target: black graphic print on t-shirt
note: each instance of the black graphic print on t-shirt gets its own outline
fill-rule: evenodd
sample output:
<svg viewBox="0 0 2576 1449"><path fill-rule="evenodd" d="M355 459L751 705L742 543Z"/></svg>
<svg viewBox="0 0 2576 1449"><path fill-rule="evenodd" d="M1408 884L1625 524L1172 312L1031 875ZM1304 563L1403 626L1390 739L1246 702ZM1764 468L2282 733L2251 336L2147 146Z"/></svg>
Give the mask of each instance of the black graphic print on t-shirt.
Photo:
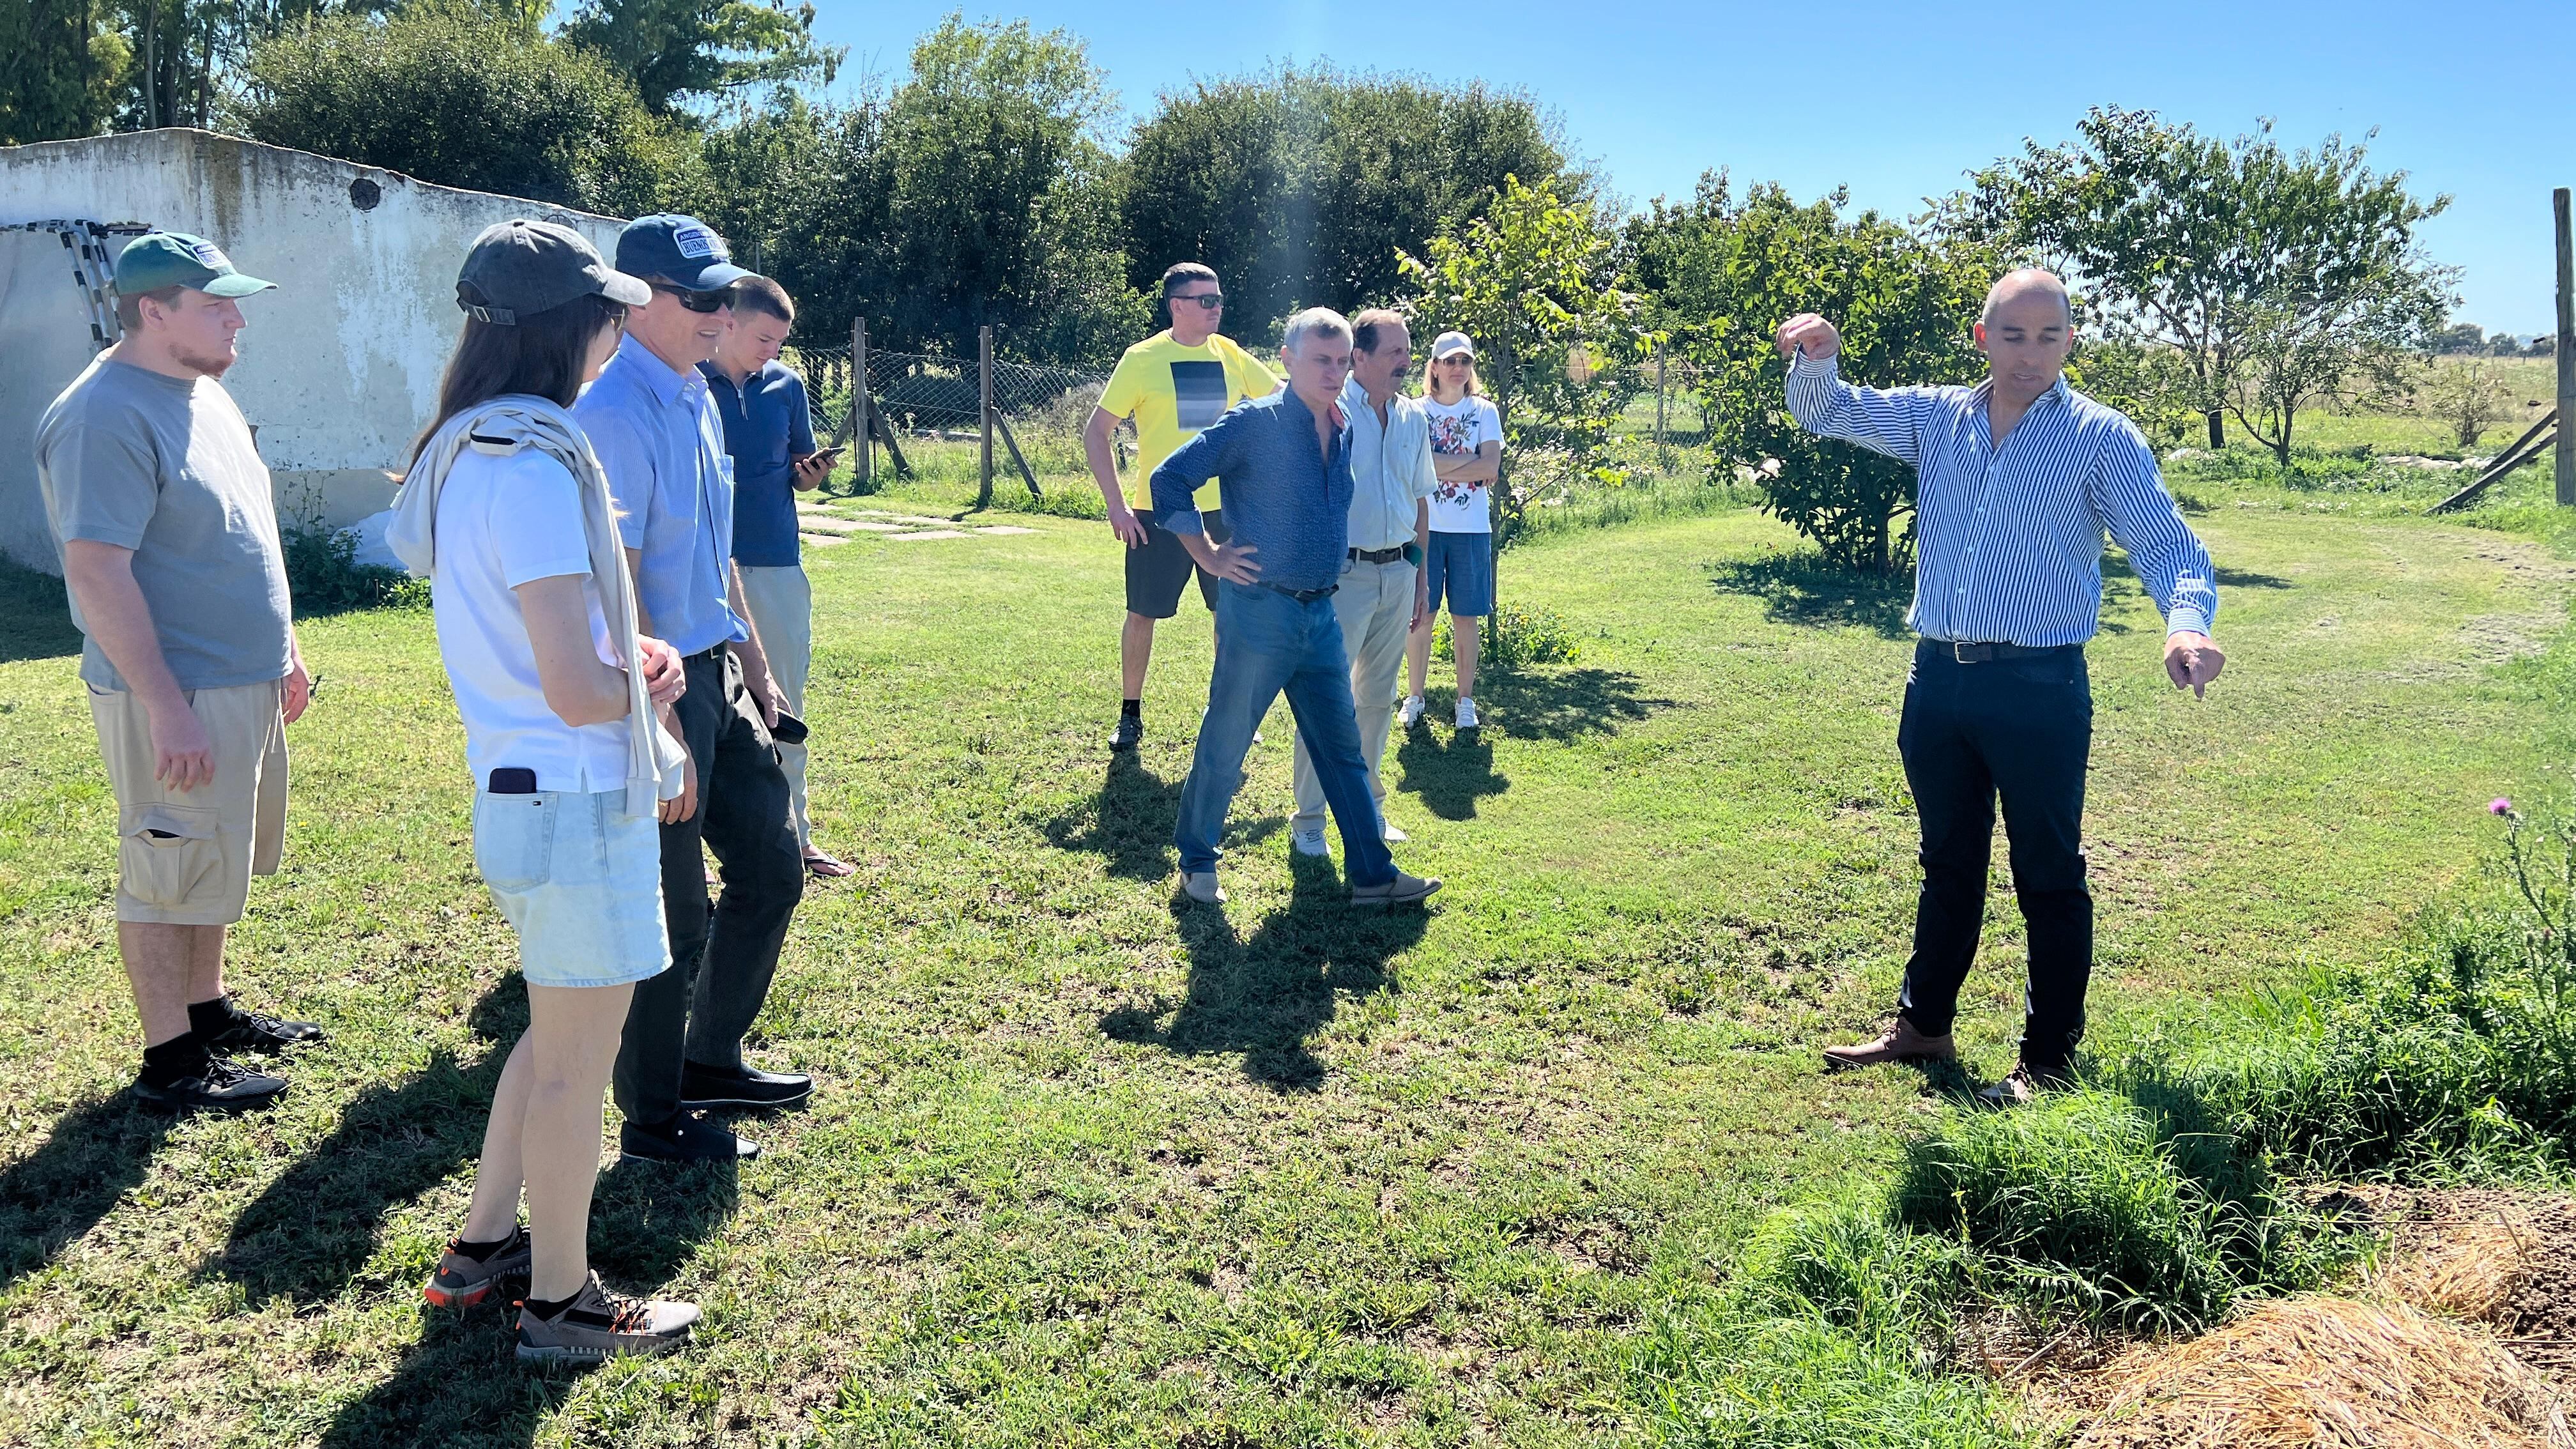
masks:
<svg viewBox="0 0 2576 1449"><path fill-rule="evenodd" d="M1224 364L1216 361L1189 360L1170 363L1177 426L1184 431L1193 432L1211 426L1227 410L1228 392Z"/></svg>

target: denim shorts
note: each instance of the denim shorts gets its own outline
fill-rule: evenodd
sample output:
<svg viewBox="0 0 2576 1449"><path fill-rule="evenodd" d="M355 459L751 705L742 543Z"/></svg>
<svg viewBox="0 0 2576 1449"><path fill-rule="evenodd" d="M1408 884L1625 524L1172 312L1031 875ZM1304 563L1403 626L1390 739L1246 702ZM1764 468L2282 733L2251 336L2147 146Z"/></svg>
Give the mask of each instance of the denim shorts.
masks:
<svg viewBox="0 0 2576 1449"><path fill-rule="evenodd" d="M498 794L478 789L473 813L474 859L498 908L518 934L522 972L529 985L574 988L625 985L655 976L671 964L662 903L659 826L653 817L626 813L625 792Z"/></svg>
<svg viewBox="0 0 2576 1449"><path fill-rule="evenodd" d="M1437 612L1445 599L1452 616L1482 617L1492 612L1495 586L1493 535L1485 532L1446 532L1430 531L1426 556L1426 578L1429 611Z"/></svg>

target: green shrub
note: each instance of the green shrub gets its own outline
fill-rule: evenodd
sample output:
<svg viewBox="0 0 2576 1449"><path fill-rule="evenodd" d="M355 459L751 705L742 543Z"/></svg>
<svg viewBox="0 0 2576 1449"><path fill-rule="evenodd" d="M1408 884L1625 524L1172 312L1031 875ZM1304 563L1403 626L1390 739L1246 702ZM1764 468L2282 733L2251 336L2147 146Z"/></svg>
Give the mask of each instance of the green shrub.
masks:
<svg viewBox="0 0 2576 1449"><path fill-rule="evenodd" d="M2281 1203L2226 1139L2173 1130L2189 1121L2159 1117L2121 1095L2080 1089L2011 1112L1955 1111L1912 1147L1897 1197L1901 1219L1929 1231L1954 1236L1979 1252L2007 1290L2038 1306L2153 1331L2196 1332L2218 1322L2242 1293L2309 1287L2342 1258L2341 1249L2310 1216Z"/></svg>
<svg viewBox="0 0 2576 1449"><path fill-rule="evenodd" d="M430 583L397 569L355 563L357 536L351 531L306 523L282 531L283 556L295 612L301 618L375 607L426 607L430 600Z"/></svg>
<svg viewBox="0 0 2576 1449"><path fill-rule="evenodd" d="M1571 628L1561 616L1548 609L1524 610L1508 606L1501 606L1481 620L1479 635L1479 667L1498 671L1533 664L1563 664L1575 662L1580 650ZM1433 651L1444 662L1454 657L1450 618L1444 611L1435 625Z"/></svg>

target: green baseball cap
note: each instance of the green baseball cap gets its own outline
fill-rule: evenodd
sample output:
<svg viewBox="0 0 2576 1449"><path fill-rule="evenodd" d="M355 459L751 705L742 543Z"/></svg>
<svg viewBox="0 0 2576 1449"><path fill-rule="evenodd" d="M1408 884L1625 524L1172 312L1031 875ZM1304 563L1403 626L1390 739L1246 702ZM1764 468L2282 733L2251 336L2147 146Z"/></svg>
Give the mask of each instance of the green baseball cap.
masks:
<svg viewBox="0 0 2576 1449"><path fill-rule="evenodd" d="M239 298L272 288L276 284L237 272L229 258L209 240L176 232L151 232L137 237L123 248L115 265L114 281L120 295L131 296L171 286L182 286L221 298Z"/></svg>

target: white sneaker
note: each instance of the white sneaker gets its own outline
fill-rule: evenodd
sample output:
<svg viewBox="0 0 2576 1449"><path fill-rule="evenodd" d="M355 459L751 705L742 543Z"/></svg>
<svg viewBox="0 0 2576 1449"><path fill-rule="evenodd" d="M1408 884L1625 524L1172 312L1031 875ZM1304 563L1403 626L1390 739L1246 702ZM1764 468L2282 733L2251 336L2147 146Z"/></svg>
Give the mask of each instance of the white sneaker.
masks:
<svg viewBox="0 0 2576 1449"><path fill-rule="evenodd" d="M1479 727L1478 715L1473 699L1466 697L1462 697L1457 700L1455 714L1455 726L1459 729L1473 729Z"/></svg>
<svg viewBox="0 0 2576 1449"><path fill-rule="evenodd" d="M1399 827L1390 822L1382 822L1382 840L1389 843L1401 843L1409 840L1408 834Z"/></svg>
<svg viewBox="0 0 2576 1449"><path fill-rule="evenodd" d="M1195 901L1212 904L1223 903L1227 900L1226 893L1221 889L1215 871L1183 873L1182 886L1185 894Z"/></svg>
<svg viewBox="0 0 2576 1449"><path fill-rule="evenodd" d="M1426 709L1426 699L1420 695L1411 695L1403 700L1398 711L1397 719L1399 727L1409 729L1420 721Z"/></svg>
<svg viewBox="0 0 2576 1449"><path fill-rule="evenodd" d="M1321 858L1329 854L1324 830L1318 827L1310 829L1300 829L1292 832L1292 846L1298 855Z"/></svg>

